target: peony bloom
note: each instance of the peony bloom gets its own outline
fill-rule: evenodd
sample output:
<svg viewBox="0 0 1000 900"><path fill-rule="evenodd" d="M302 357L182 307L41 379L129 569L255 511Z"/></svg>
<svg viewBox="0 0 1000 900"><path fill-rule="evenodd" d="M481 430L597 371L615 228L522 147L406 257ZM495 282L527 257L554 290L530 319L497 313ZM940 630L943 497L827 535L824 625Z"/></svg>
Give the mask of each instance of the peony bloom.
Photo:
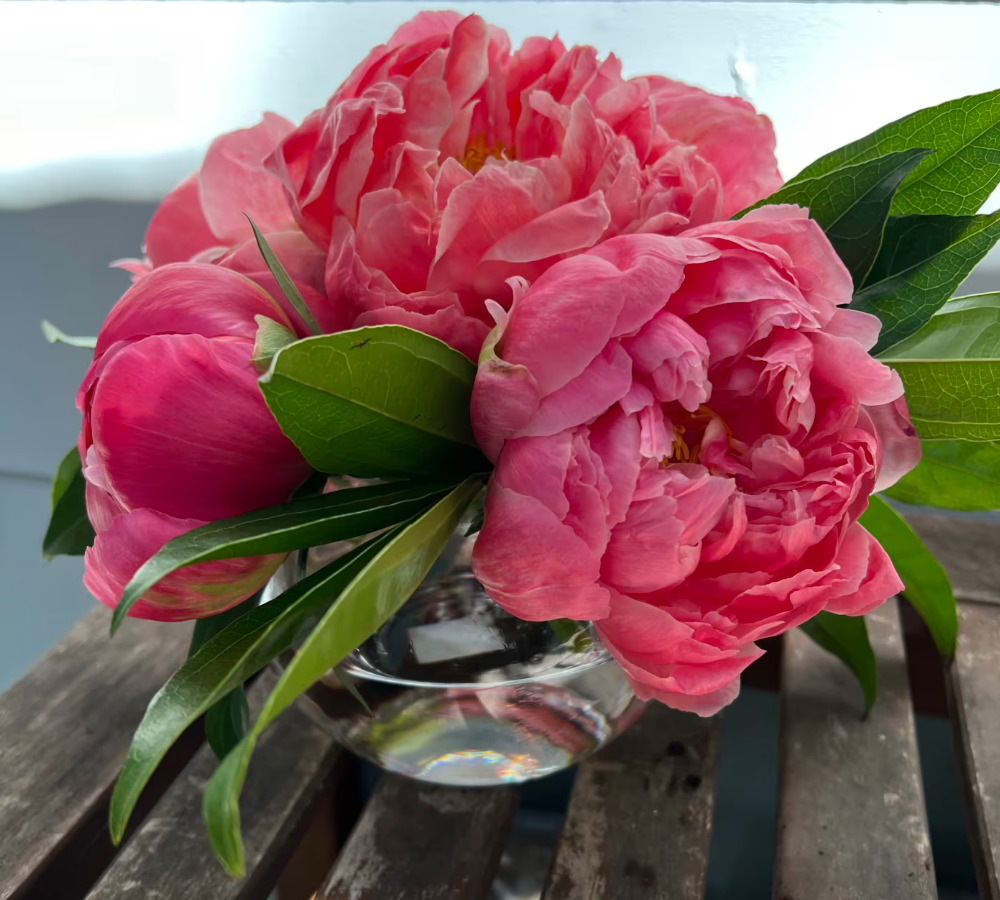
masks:
<svg viewBox="0 0 1000 900"><path fill-rule="evenodd" d="M736 697L740 672L761 653L754 641L784 632L824 610L853 615L863 614L902 588L882 547L857 522L873 490L886 486L917 462L920 445L908 421L899 376L868 355L881 327L876 317L842 308L852 297L851 278L821 230L799 207L770 206L735 220L694 228L677 237L642 234L619 237L553 266L530 287L514 281L515 301L509 314L494 306L498 326L483 350L473 396L473 425L484 450L495 462L473 568L491 596L518 617L540 620L564 617L596 620L603 640L628 673L638 695L708 715Z"/></svg>
<svg viewBox="0 0 1000 900"><path fill-rule="evenodd" d="M534 279L559 260L580 253L613 236L632 233L671 234L730 215L780 187L771 123L743 100L718 96L659 77L625 79L614 55L601 62L592 47L565 48L558 39L532 38L512 54L508 35L474 15L464 18L456 13L421 13L368 55L327 103L282 140L266 164L286 187L295 220L314 245L328 250L325 289L331 301L351 309L355 326L395 322L431 333L475 359L491 324L484 302L490 298L508 308L512 297L506 281L514 275Z"/></svg>
<svg viewBox="0 0 1000 900"><path fill-rule="evenodd" d="M171 538L208 522L285 501L311 470L279 428L263 400L251 359L259 317L267 317L289 328L291 323L274 300L250 279L224 268L198 263L167 264L142 277L115 305L100 332L93 360L76 399L85 419L79 445L86 479L88 513L97 533L95 544L85 554L85 584L103 604L114 607L137 567ZM275 571L280 556L204 563L171 574L130 610L131 616L166 620L198 618L221 612L248 597Z"/></svg>
<svg viewBox="0 0 1000 900"><path fill-rule="evenodd" d="M293 129L293 123L273 113L266 113L258 125L220 136L210 146L200 170L168 194L160 204L147 229L144 246L145 260L122 260L114 264L131 272L136 280L165 264L190 261L215 264L242 273L269 292L281 305L295 332L306 337L308 330L276 284L262 258L247 217L251 217L295 282L323 332L336 332L350 326L345 310L328 301L324 284L326 254L303 234L296 224L281 182L264 167L264 161Z"/></svg>

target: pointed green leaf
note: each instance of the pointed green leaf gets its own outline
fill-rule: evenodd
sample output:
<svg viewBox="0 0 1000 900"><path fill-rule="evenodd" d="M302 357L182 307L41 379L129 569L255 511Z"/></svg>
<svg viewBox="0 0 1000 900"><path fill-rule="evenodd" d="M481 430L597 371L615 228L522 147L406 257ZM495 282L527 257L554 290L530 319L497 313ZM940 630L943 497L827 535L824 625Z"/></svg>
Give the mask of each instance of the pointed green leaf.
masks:
<svg viewBox="0 0 1000 900"><path fill-rule="evenodd" d="M281 553L362 536L406 520L429 505L453 486L454 482L418 483L404 482L360 487L295 500L228 519L218 520L174 538L140 567L126 587L112 617L112 633L120 626L132 605L165 576L182 567L205 561Z"/></svg>
<svg viewBox="0 0 1000 900"><path fill-rule="evenodd" d="M279 351L260 384L267 403L282 429L314 468L322 472L370 477L454 477L491 468L475 442L468 410L477 367L466 357L439 340L403 326L381 325L304 339Z"/></svg>
<svg viewBox="0 0 1000 900"><path fill-rule="evenodd" d="M269 270L283 293L309 330L314 334L321 334L321 330L298 289L254 222L247 216L249 222L251 226L259 249Z"/></svg>
<svg viewBox="0 0 1000 900"><path fill-rule="evenodd" d="M881 354L879 358L898 372L904 383L911 420L922 440L961 439L975 441L1000 441L1000 294L986 294L955 299L944 306L920 331Z"/></svg>
<svg viewBox="0 0 1000 900"><path fill-rule="evenodd" d="M95 534L87 514L85 497L86 483L82 473L81 457L75 446L61 461L54 479L52 497L52 513L42 546L43 557L50 560L58 555L82 555L93 542Z"/></svg>
<svg viewBox="0 0 1000 900"><path fill-rule="evenodd" d="M924 620L940 653L947 659L954 656L957 633L957 608L948 577L941 566L906 522L880 496L874 495L870 498L868 508L860 518L861 525L878 540L891 559L896 570L904 585L904 595Z"/></svg>
<svg viewBox="0 0 1000 900"><path fill-rule="evenodd" d="M66 334L47 320L41 320L41 328L46 339L50 343L54 343L58 342L84 349L94 349L96 346L97 338L92 336L71 336Z"/></svg>
<svg viewBox="0 0 1000 900"><path fill-rule="evenodd" d="M933 440L922 442L922 459L916 468L883 493L899 501L911 504L966 511L1000 510L1000 444L993 442L978 442L959 440Z"/></svg>
<svg viewBox="0 0 1000 900"><path fill-rule="evenodd" d="M218 759L222 759L245 735L249 726L249 709L243 684L240 684L209 708L205 717L205 729L207 741ZM188 658L231 623L257 607L263 594L261 589L249 598L231 609L207 618L196 620L188 654Z"/></svg>
<svg viewBox="0 0 1000 900"><path fill-rule="evenodd" d="M273 600L236 619L198 649L153 698L136 732L111 799L109 821L112 841L119 843L142 790L168 750L186 729L213 705L287 649L316 623L336 596L391 538L394 532L390 531L358 547L302 580Z"/></svg>
<svg viewBox="0 0 1000 900"><path fill-rule="evenodd" d="M934 216L912 215L890 217L887 223L880 252L862 288L856 292L850 307L874 314L881 320L883 327L875 352L881 352L918 331L951 296L960 284L1000 238L1000 211L988 216Z"/></svg>
<svg viewBox="0 0 1000 900"><path fill-rule="evenodd" d="M852 617L821 611L812 619L798 627L819 646L841 660L857 678L865 696L865 714L869 713L877 696L877 669L875 656L869 641L865 619L860 616Z"/></svg>
<svg viewBox="0 0 1000 900"><path fill-rule="evenodd" d="M369 717L374 717L374 713L358 688L356 680L343 666L336 666L333 670L338 681L364 709Z"/></svg>
<svg viewBox="0 0 1000 900"><path fill-rule="evenodd" d="M931 150L915 148L892 153L810 178L793 182L736 216L761 206L786 203L808 207L811 217L821 226L852 276L855 285L861 285L877 257L894 196L901 182Z"/></svg>
<svg viewBox="0 0 1000 900"><path fill-rule="evenodd" d="M896 195L892 210L893 214L924 213L957 215L977 213L1000 180L1000 89L958 99L908 115L823 157L806 167L791 183L825 174L843 166L856 164L895 151L924 147L933 149L935 153L924 161L909 175Z"/></svg>
<svg viewBox="0 0 1000 900"><path fill-rule="evenodd" d="M482 477L470 477L423 515L396 529L392 538L343 591L296 653L267 700L250 733L220 765L205 790L203 811L212 847L228 872L238 877L244 873L244 856L240 831L238 799L256 741L268 724L300 695L377 630L407 600L426 575L458 525L467 507L484 485Z"/></svg>
<svg viewBox="0 0 1000 900"><path fill-rule="evenodd" d="M943 305L917 333L881 352L880 358L905 359L1000 359L1000 292L954 298Z"/></svg>

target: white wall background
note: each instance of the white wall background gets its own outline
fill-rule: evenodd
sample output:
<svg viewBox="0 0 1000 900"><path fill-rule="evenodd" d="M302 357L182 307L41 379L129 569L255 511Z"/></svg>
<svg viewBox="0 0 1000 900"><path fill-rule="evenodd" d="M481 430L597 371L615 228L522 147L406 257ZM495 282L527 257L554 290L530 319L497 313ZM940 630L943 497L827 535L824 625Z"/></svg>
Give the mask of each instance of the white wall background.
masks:
<svg viewBox="0 0 1000 900"><path fill-rule="evenodd" d="M6 0L0 3L0 525L0 689L18 676L91 602L79 584L79 560L42 564L38 550L47 515L48 477L79 428L72 398L86 363L86 352L42 342L37 321L48 317L69 332L92 333L128 282L123 273L107 270L107 260L137 254L152 202L195 167L215 134L254 123L268 108L297 120L322 103L356 62L424 4L408 3L61 2ZM986 3L557 2L519 2L452 3L463 12L477 11L509 31L516 45L527 35L560 33L566 43L589 43L623 58L626 74L663 73L724 93L742 93L775 121L781 169L789 176L817 156L908 112L958 96L1000 88L1000 6ZM970 281L970 290L1000 289L1000 258L995 256Z"/></svg>

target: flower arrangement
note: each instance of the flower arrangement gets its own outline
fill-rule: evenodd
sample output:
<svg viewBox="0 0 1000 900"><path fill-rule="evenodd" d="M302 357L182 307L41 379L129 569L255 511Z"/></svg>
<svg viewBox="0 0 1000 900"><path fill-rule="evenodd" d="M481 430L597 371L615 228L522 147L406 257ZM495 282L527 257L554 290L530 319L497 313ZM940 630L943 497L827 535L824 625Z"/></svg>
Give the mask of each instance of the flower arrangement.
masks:
<svg viewBox="0 0 1000 900"><path fill-rule="evenodd" d="M84 553L87 588L113 611L113 631L128 617L197 622L190 657L149 705L111 801L111 835L119 841L140 791L174 740L203 713L220 764L204 795L209 836L221 861L236 875L242 866L237 798L256 738L280 711L366 639L406 601L485 488L473 571L495 601L523 620L589 619L641 697L709 716L736 697L741 672L762 653L756 642L798 626L845 661L874 700L873 666L862 614L904 589L945 656L955 651L955 605L945 574L879 492L906 502L963 509L998 507L997 295L949 298L1000 236L1000 216L977 213L1000 179L1000 91L917 112L823 157L784 185L776 167L772 125L743 100L715 95L659 76L623 79L619 59L538 37L513 50L506 34L476 16L423 12L369 54L326 103L297 126L276 115L213 142L200 169L165 198L147 228L143 259L118 262L134 279L94 339L68 337L45 322L49 337L94 348L93 360L78 394L83 431L58 471L45 553ZM262 606L259 592L289 552L349 539L355 547ZM291 647L297 651L254 723L247 722L243 683Z"/></svg>

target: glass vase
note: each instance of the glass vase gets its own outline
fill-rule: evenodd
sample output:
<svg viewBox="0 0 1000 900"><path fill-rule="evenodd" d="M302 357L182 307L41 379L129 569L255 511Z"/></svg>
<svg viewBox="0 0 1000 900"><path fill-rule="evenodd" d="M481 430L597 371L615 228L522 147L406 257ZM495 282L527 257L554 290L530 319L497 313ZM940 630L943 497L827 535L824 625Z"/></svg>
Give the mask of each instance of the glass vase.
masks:
<svg viewBox="0 0 1000 900"><path fill-rule="evenodd" d="M385 770L433 783L473 786L519 783L548 775L572 765L607 744L639 717L645 705L634 696L620 667L602 645L592 624L562 620L553 623L520 621L493 602L470 570L475 537L465 537L463 524L412 598L371 637L300 699L308 714L347 748ZM330 545L291 555L267 588L271 597L344 552L351 545ZM363 700L363 705L345 683L350 683Z"/></svg>

